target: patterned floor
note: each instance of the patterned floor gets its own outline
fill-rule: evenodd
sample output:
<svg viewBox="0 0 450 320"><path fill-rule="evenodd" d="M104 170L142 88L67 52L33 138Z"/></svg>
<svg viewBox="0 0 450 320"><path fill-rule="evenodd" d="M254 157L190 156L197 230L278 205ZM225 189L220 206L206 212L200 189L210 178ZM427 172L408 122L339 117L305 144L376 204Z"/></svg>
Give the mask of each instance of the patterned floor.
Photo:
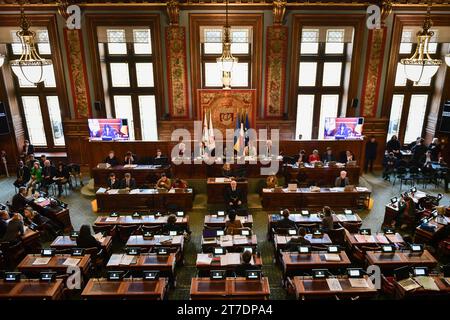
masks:
<svg viewBox="0 0 450 320"><path fill-rule="evenodd" d="M203 227L204 216L208 211L206 207L206 194L197 192L194 203L194 208L190 215L190 227L192 231L192 238L185 248L185 265L176 269L177 281L176 288L169 293L169 299L189 299L190 279L196 276L197 272L195 265L196 254L201 251L200 244L201 234ZM255 194L249 194L249 207L254 219L253 231L258 237L258 248L263 260L263 274L269 278L271 293L271 299L287 299L286 291L281 287L281 269L273 262L274 252L272 243L266 240L267 226L267 212L263 211L259 202L259 197ZM372 191L372 196L374 204L371 210L357 211L363 219L363 227L370 228L374 231L379 231L384 215L384 205L394 196L400 192L398 184L395 186L381 179L379 175L367 174L361 178L360 184L369 187ZM83 224L92 224L96 218L96 214L92 209L91 202L93 198L82 195L79 188L62 197L62 200L69 204L72 222L76 230ZM15 192L12 178L0 178L0 203L11 199ZM443 189L436 189L432 186L427 186L426 191L433 193L443 192ZM450 197L447 193L441 203L448 205ZM122 249L119 244L114 244L115 252ZM205 186L198 188L203 191Z"/></svg>

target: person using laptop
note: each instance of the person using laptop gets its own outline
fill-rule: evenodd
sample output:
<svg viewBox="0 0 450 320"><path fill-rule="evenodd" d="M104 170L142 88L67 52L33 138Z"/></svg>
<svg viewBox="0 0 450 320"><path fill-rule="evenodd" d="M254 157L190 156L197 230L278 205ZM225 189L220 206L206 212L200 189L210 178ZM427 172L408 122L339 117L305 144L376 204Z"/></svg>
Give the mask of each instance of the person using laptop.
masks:
<svg viewBox="0 0 450 320"><path fill-rule="evenodd" d="M328 206L324 206L320 215L320 216L322 220L322 228L324 232L325 232L329 230L334 230L334 223L332 213L333 213L330 207Z"/></svg>
<svg viewBox="0 0 450 320"><path fill-rule="evenodd" d="M229 211L229 209L238 209L242 204L242 195L241 191L237 188L237 183L234 179L230 182L230 186L226 189L225 194L225 201Z"/></svg>
<svg viewBox="0 0 450 320"><path fill-rule="evenodd" d="M233 235L239 230L243 228L242 222L238 219L236 219L236 214L235 210L230 210L230 212L228 214L229 221L226 221L225 230L225 234L229 235Z"/></svg>
<svg viewBox="0 0 450 320"><path fill-rule="evenodd" d="M121 188L124 189L135 189L136 187L136 182L134 178L132 178L130 173L125 173L124 177L121 182Z"/></svg>
<svg viewBox="0 0 450 320"><path fill-rule="evenodd" d="M130 151L128 151L125 156L124 161L124 165L130 165L137 164L137 156Z"/></svg>
<svg viewBox="0 0 450 320"><path fill-rule="evenodd" d="M246 275L246 272L250 270L255 270L255 266L251 264L252 254L251 252L247 250L248 251L244 251L241 256L242 262L240 265L236 266L235 270L234 271L236 276L243 277L247 276Z"/></svg>
<svg viewBox="0 0 450 320"><path fill-rule="evenodd" d="M282 219L278 221L276 227L278 228L289 229L293 229L297 230L297 226L295 222L290 219L289 220L290 213L289 209L284 209L282 213Z"/></svg>
<svg viewBox="0 0 450 320"><path fill-rule="evenodd" d="M311 242L305 238L306 234L306 229L302 227L301 226L298 230L298 236L292 238L286 243L286 247L287 251L297 251L298 246L306 246L311 244Z"/></svg>
<svg viewBox="0 0 450 320"><path fill-rule="evenodd" d="M115 166L119 165L119 162L113 150L109 151L108 155L104 161L106 163L108 163L111 167L115 167Z"/></svg>
<svg viewBox="0 0 450 320"><path fill-rule="evenodd" d="M345 186L349 185L349 180L347 176L347 172L343 170L340 172L340 176L336 178L335 183L335 187L347 187Z"/></svg>
<svg viewBox="0 0 450 320"><path fill-rule="evenodd" d="M167 177L165 173L162 173L160 178L157 182L156 186L160 189L170 190L171 188L171 180Z"/></svg>

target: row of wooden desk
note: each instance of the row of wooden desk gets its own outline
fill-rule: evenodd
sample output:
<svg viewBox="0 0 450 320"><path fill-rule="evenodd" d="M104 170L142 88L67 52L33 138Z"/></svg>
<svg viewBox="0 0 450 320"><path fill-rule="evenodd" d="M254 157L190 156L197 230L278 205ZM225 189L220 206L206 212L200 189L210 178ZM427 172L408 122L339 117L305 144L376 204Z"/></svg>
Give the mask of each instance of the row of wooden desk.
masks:
<svg viewBox="0 0 450 320"><path fill-rule="evenodd" d="M368 207L371 192L364 188L359 188L352 191L343 191L343 188L320 188L320 191L313 191L309 188L299 188L295 191L289 191L284 189L280 192L278 192L273 189L263 189L262 194L262 205L265 210L293 209L302 208L306 209L317 208L323 208L324 205L329 205L333 208L364 208Z"/></svg>
<svg viewBox="0 0 450 320"><path fill-rule="evenodd" d="M236 278L227 278L223 280L210 280L210 278L192 278L190 290L190 295L191 299L196 300L226 299L235 300L250 299L267 300L270 294L270 290L268 278L263 277L259 280L248 280L245 278L238 277Z"/></svg>
<svg viewBox="0 0 450 320"><path fill-rule="evenodd" d="M301 183L306 183L313 184L321 186L334 186L336 178L339 177L341 171L343 170L347 172L347 176L350 184L357 185L359 184L359 180L361 169L359 166L333 166L315 167L310 165L299 167L297 166L287 165L284 166L285 172L285 177L290 181L298 181Z"/></svg>
<svg viewBox="0 0 450 320"><path fill-rule="evenodd" d="M118 189L112 191L104 192L97 191L96 193L97 207L99 212L115 211L131 212L137 210L157 210L166 211L169 206L174 206L185 211L191 210L193 205L193 193L192 189L186 189L181 192L175 192L175 188L165 192L163 192L157 189L135 189L125 193L121 193Z"/></svg>

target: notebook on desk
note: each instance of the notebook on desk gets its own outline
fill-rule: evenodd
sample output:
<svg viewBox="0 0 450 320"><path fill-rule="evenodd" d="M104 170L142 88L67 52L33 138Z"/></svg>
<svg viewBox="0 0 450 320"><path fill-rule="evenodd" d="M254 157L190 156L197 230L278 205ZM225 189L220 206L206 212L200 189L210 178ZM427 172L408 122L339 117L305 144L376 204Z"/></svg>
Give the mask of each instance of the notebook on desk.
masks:
<svg viewBox="0 0 450 320"><path fill-rule="evenodd" d="M405 279L398 281L398 284L406 291L411 291L417 289L421 287L418 283L411 278L406 278L408 279Z"/></svg>

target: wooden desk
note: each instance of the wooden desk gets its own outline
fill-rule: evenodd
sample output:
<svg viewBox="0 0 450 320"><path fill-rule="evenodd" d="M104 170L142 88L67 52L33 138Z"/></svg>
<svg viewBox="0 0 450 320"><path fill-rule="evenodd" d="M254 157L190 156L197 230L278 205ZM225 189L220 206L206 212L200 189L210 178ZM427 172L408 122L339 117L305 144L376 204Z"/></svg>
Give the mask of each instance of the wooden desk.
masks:
<svg viewBox="0 0 450 320"><path fill-rule="evenodd" d="M10 283L0 279L0 300L32 300L60 300L62 297L63 288L64 284L62 279L57 279L53 282L45 282L37 280L21 280L20 282L16 282Z"/></svg>
<svg viewBox="0 0 450 320"><path fill-rule="evenodd" d="M193 193L192 189L186 189L186 192L176 193L174 189L172 189L167 192L161 192L156 189L134 189L140 191L135 194L133 189L130 193L118 193L114 194L97 192L96 195L98 211L102 212L117 211L130 212L138 210L160 210L165 211L169 205L175 205L181 209L179 210L187 211L191 210L193 205Z"/></svg>
<svg viewBox="0 0 450 320"><path fill-rule="evenodd" d="M226 224L229 220L228 216L223 216L219 217L216 215L205 215L204 221L204 225L210 227L225 228ZM241 221L244 227L252 228L253 222L253 218L251 214L250 214L246 216L236 216L236 219Z"/></svg>
<svg viewBox="0 0 450 320"><path fill-rule="evenodd" d="M282 250L287 247L287 243L293 238L297 236L291 236L274 234L274 243L276 251ZM333 243L328 235L329 234L323 234L323 237L319 238L315 238L310 234L305 234L305 239L309 240L312 246L313 245L329 245Z"/></svg>
<svg viewBox="0 0 450 320"><path fill-rule="evenodd" d="M349 179L350 184L357 185L359 184L359 180L361 168L359 166L345 167L331 167L325 166L321 168L315 168L311 166L299 167L298 166L286 165L285 168L286 177L290 180L296 180L312 184L314 182L319 186L334 186L336 178L339 176L341 171L345 170Z"/></svg>
<svg viewBox="0 0 450 320"><path fill-rule="evenodd" d="M233 242L231 246L225 246L225 249L230 252L235 252L239 251L240 252L245 247L251 247L256 250L257 242L257 236L254 234L251 236L246 237L247 241L246 243L238 243L234 242L234 239L236 239L236 236L233 236ZM209 242L209 240L204 240L206 239L202 236L201 244L203 252L206 252L212 248L221 246L221 242L220 239L224 236L221 236L213 238L206 238L209 239L215 239L215 241L213 242Z"/></svg>
<svg viewBox="0 0 450 320"><path fill-rule="evenodd" d="M369 286L368 288L362 288L352 287L348 278L346 277L338 278L340 284L343 290L341 291L331 291L327 283L326 279L313 279L310 277L301 277L297 276L293 278L293 283L297 300L298 299L301 300L314 297L318 298L323 297L332 297L336 296L341 297L353 297L357 296L368 297L372 297L376 295L377 291L368 277L369 276L364 276Z"/></svg>
<svg viewBox="0 0 450 320"><path fill-rule="evenodd" d="M382 226L386 226L390 227L395 218L398 214L399 208L399 202L397 202L393 204L390 202L385 205L385 212L384 219L382 225ZM409 195L413 200L416 204L417 204L420 199L429 195L428 193L422 191L418 191L413 194L415 195L412 195L409 191ZM397 195L397 197L399 200L402 198L401 194Z"/></svg>
<svg viewBox="0 0 450 320"><path fill-rule="evenodd" d="M397 281L393 280L393 282L395 289L395 296L397 299L412 298L422 298L435 299L438 297L444 297L447 301L450 296L450 285L446 282L442 276L433 275L432 277L435 283L439 289L439 291L431 290L427 290L422 287L410 291L406 291Z"/></svg>
<svg viewBox="0 0 450 320"><path fill-rule="evenodd" d="M153 215L143 215L139 218L135 218L130 215L122 215L118 217L100 216L95 220L94 224L99 226L110 225L134 225L157 226L162 226L166 224L169 215L159 216L157 217ZM188 227L189 221L189 216L186 215L185 217L177 217L176 224L184 227Z"/></svg>
<svg viewBox="0 0 450 320"><path fill-rule="evenodd" d="M192 300L202 299L200 300L211 299L227 299L231 300L246 299L252 299L265 300L269 298L270 290L268 279L264 277L259 280L249 280L239 277L237 278L227 278L223 280L211 280L208 278L193 278L191 283L190 296Z"/></svg>
<svg viewBox="0 0 450 320"><path fill-rule="evenodd" d="M166 236L156 235L151 239L146 239L141 235L132 235L128 240L125 247L139 247L143 248L150 249L154 247L161 247L180 248L181 252L183 249L184 242L184 238L182 235L174 236Z"/></svg>
<svg viewBox="0 0 450 320"><path fill-rule="evenodd" d="M387 234L379 233L372 235L365 235L353 234L346 232L345 238L347 243L352 247L371 246L387 244L393 244L399 246L404 246L405 243L402 237L399 233L391 234Z"/></svg>
<svg viewBox="0 0 450 320"><path fill-rule="evenodd" d="M414 239L415 243L424 243L426 244L430 242L436 233L440 232L441 229L445 227L445 225L441 224L436 221L436 218L432 218L428 223L435 226L435 230L434 232L422 229L419 224L416 228ZM447 221L447 223L450 223L450 217L444 217Z"/></svg>
<svg viewBox="0 0 450 320"><path fill-rule="evenodd" d="M113 255L110 259L107 264L107 269L112 270L137 271L158 270L165 275L170 276L174 276L174 271L175 267L176 257L175 253L171 253L167 255L145 254L141 254L138 256L136 256L136 263L128 265L112 265Z"/></svg>
<svg viewBox="0 0 450 320"><path fill-rule="evenodd" d="M67 249L76 248L77 246L76 240L71 239L70 236L58 236L50 245L50 247L55 249L58 250L62 250ZM111 236L107 236L102 238L101 244L102 248L105 252L110 253L112 248L112 238Z"/></svg>
<svg viewBox="0 0 450 320"><path fill-rule="evenodd" d="M28 252L32 252L36 253L40 252L41 247L40 238L40 232L38 231L34 231L25 226L24 228L25 232L24 233L21 237L22 242L27 251Z"/></svg>
<svg viewBox="0 0 450 320"><path fill-rule="evenodd" d="M198 261L198 258L200 254L197 254L197 260L196 265L197 269L199 269L203 271L208 271L220 269L221 270L229 270L233 271L242 261L238 264L230 264L222 265L221 262L221 258L219 257L213 257L213 255L211 254L207 254L213 259L210 264L202 263ZM256 267L260 269L262 266L262 258L253 253L253 257L252 264ZM231 253L227 253L225 256L229 255ZM239 253L235 253L239 255L241 254ZM242 260L242 257L240 257L241 259Z"/></svg>
<svg viewBox="0 0 450 320"><path fill-rule="evenodd" d="M396 252L392 254L383 253L379 251L366 251L366 259L369 265L377 265L383 270L391 270L405 266L423 266L432 268L437 265L436 259L432 256L430 252L424 249L423 253L416 254L408 252Z"/></svg>
<svg viewBox="0 0 450 320"><path fill-rule="evenodd" d="M124 299L128 300L132 299L147 300L162 300L166 292L167 283L167 279L163 278L153 281L147 281L135 278L133 279L124 279L120 281L109 281L106 279L90 279L83 291L81 295L82 298L90 300L115 300Z"/></svg>
<svg viewBox="0 0 450 320"><path fill-rule="evenodd" d="M50 199L46 198L42 199L44 201L38 201L31 197L29 198L34 200L30 202L30 206L35 210L47 217L53 220L60 222L64 227L64 232L69 232L73 230L73 227L71 221L70 215L69 208L63 208L59 206L53 207L50 206Z"/></svg>
<svg viewBox="0 0 450 320"><path fill-rule="evenodd" d="M128 168L121 165L105 169L96 167L91 169L91 173L94 180L94 186L96 189L100 187L106 187L107 183L110 173L115 173L116 177L119 181L124 177L125 173L130 173L135 180L138 186L149 184L153 181L159 179L161 173L165 173L170 176L170 165L161 166L145 165L138 165L133 168Z"/></svg>
<svg viewBox="0 0 450 320"><path fill-rule="evenodd" d="M282 252L281 259L282 264L285 276L290 276L302 271L320 268L333 269L341 268L345 268L350 266L351 262L345 252L346 251L342 251L338 254L341 261L333 261L327 260L325 255L329 253L325 252L318 252L314 251L309 254L302 254L295 252Z"/></svg>
<svg viewBox="0 0 450 320"><path fill-rule="evenodd" d="M21 272L31 274L37 274L43 271L53 270L61 274L65 274L67 270L68 266L63 264L67 258L73 258L79 260L78 266L83 274L87 276L91 262L89 253L81 257L73 257L69 254L58 254L52 257L48 263L39 265L33 264L37 258L45 258L37 254L28 254L19 264L17 268Z"/></svg>
<svg viewBox="0 0 450 320"><path fill-rule="evenodd" d="M297 226L313 224L317 224L317 226L322 225L322 220L317 213L312 213L307 216L302 215L299 213L292 213L289 215L289 219L295 222ZM333 214L333 220L336 227L341 222L352 222L360 225L362 224L362 220L358 214L354 213L353 215L337 214ZM274 213L272 214L268 214L268 234L270 235L270 239L273 235L272 230L277 227L278 221L283 217L278 213Z"/></svg>
<svg viewBox="0 0 450 320"><path fill-rule="evenodd" d="M207 204L215 204L219 203L224 204L225 202L224 198L226 190L230 185L230 178L224 178L225 180L224 182L220 182L216 181L216 178L207 178ZM247 204L248 185L248 181L247 180L243 181L237 181L237 189L239 189L242 194L242 202Z"/></svg>
<svg viewBox="0 0 450 320"><path fill-rule="evenodd" d="M367 207L371 192L369 191L333 191L329 188L323 188L318 192L311 192L309 188L298 188L297 191L290 192L285 189L281 192L274 192L273 189L263 189L262 196L262 205L265 210L278 210L287 208L290 209L303 208L308 209L321 208L325 205L329 204L333 208L352 208Z"/></svg>

